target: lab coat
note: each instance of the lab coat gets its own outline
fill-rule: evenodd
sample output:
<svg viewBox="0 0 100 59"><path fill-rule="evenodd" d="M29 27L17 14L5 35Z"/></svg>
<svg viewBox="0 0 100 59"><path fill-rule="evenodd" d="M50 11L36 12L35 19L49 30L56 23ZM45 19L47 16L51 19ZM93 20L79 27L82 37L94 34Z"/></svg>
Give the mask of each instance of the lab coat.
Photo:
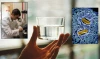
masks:
<svg viewBox="0 0 100 59"><path fill-rule="evenodd" d="M8 39L13 37L14 36L18 36L19 35L19 31L18 27L19 27L16 21L17 20L13 20L13 22L9 16L6 17L5 16L2 20L2 24L1 27L2 25L1 30L1 38L4 39Z"/></svg>

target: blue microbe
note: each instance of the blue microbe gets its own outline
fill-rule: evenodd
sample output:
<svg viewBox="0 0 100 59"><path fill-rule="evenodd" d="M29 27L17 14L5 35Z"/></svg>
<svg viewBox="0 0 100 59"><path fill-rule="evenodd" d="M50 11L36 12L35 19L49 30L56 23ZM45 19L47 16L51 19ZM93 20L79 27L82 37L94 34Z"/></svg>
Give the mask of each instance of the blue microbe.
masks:
<svg viewBox="0 0 100 59"><path fill-rule="evenodd" d="M72 43L75 44L97 44L98 42L98 13L97 9L99 8L73 8L72 11ZM89 31L87 33L83 34L81 33L85 33L83 32L79 33L81 34L83 35L78 35L78 32L81 30L83 30L86 29ZM83 18L87 19L83 22L82 21ZM89 24L83 23L85 22L89 22Z"/></svg>

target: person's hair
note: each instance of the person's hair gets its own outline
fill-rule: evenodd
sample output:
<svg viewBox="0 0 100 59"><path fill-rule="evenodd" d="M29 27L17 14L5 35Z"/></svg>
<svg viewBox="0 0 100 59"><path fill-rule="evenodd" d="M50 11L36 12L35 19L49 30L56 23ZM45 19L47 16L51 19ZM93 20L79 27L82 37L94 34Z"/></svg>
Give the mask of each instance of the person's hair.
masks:
<svg viewBox="0 0 100 59"><path fill-rule="evenodd" d="M21 15L21 13L19 9L13 9L11 14L16 15L22 16Z"/></svg>

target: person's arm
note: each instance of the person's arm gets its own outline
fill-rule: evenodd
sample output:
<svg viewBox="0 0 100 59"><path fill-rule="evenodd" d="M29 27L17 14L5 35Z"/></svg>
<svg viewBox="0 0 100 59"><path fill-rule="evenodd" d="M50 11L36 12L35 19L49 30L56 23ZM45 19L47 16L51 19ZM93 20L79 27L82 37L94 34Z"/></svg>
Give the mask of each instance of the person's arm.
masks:
<svg viewBox="0 0 100 59"><path fill-rule="evenodd" d="M19 35L19 29L11 30L10 26L9 25L9 21L7 20L2 20L2 28L7 35L10 36L10 37ZM13 25L13 24L12 23L12 25Z"/></svg>
<svg viewBox="0 0 100 59"><path fill-rule="evenodd" d="M16 20L15 23L15 29L18 29L20 26Z"/></svg>

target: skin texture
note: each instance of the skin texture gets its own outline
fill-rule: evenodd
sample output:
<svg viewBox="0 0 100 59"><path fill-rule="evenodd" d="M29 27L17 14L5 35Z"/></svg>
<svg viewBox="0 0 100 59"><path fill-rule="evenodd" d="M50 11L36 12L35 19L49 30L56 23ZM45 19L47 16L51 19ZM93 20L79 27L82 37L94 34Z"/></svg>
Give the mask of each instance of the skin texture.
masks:
<svg viewBox="0 0 100 59"><path fill-rule="evenodd" d="M38 30L36 26L34 26L34 31L29 42L25 48L24 48L19 57L19 59L56 59L56 57L59 51L59 49L63 43L64 44L66 42L69 36L68 32L67 34L60 34L59 39L60 40L55 40L45 47L43 48L39 48L36 44L36 43L38 32L37 33Z"/></svg>

